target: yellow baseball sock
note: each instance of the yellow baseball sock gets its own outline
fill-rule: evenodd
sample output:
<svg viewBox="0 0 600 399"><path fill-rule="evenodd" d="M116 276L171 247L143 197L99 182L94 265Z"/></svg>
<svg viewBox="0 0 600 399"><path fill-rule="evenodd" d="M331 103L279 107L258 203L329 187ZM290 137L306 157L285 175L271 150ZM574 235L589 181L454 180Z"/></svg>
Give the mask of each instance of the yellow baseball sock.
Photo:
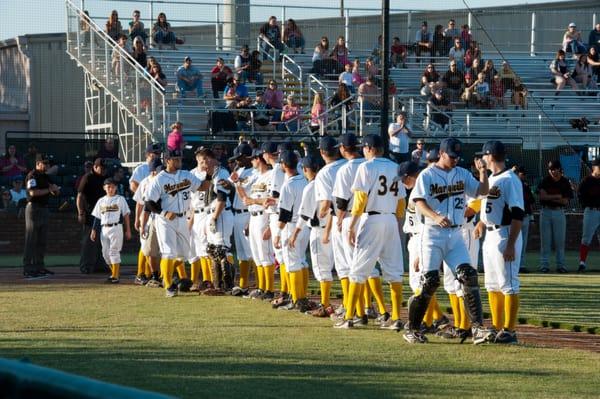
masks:
<svg viewBox="0 0 600 399"><path fill-rule="evenodd" d="M430 299L430 301L423 319L423 323L428 327L431 327L433 323L433 309L432 302Z"/></svg>
<svg viewBox="0 0 600 399"><path fill-rule="evenodd" d="M111 277L117 279L119 279L120 273L120 264L112 264L111 267Z"/></svg>
<svg viewBox="0 0 600 399"><path fill-rule="evenodd" d="M368 282L370 289L377 304L379 313L383 315L386 311L383 291L382 282L381 278L368 278Z"/></svg>
<svg viewBox="0 0 600 399"><path fill-rule="evenodd" d="M324 307L328 307L330 304L330 293L331 289L332 281L321 281L320 283L321 297L321 303Z"/></svg>
<svg viewBox="0 0 600 399"><path fill-rule="evenodd" d="M201 264L202 260L201 258L191 263L191 275L192 283L197 285L199 283L201 268Z"/></svg>
<svg viewBox="0 0 600 399"><path fill-rule="evenodd" d="M209 257L202 257L201 260L202 276L202 280L205 281L212 281L211 261Z"/></svg>
<svg viewBox="0 0 600 399"><path fill-rule="evenodd" d="M283 293L287 293L289 292L288 279L287 271L286 267L284 263L281 263L279 268L280 280L280 291Z"/></svg>
<svg viewBox="0 0 600 399"><path fill-rule="evenodd" d="M292 297L292 301L295 303L298 301L300 292L299 291L302 285L302 273L301 271L298 271L294 272L290 272L289 275L289 287L290 293Z"/></svg>
<svg viewBox="0 0 600 399"><path fill-rule="evenodd" d="M362 292L363 294L363 305L365 309L365 310L371 306L372 298L371 290L367 281L364 285Z"/></svg>
<svg viewBox="0 0 600 399"><path fill-rule="evenodd" d="M181 260L174 260L175 268L177 272L180 279L187 279L188 277L185 267L185 265L183 261Z"/></svg>
<svg viewBox="0 0 600 399"><path fill-rule="evenodd" d="M365 296L364 294L365 288L367 284L363 283L359 285L359 290L358 299L356 303L356 309L355 309L357 318L358 317L363 317L365 314Z"/></svg>
<svg viewBox="0 0 600 399"><path fill-rule="evenodd" d="M442 319L443 313L440 307L435 294L434 294L431 299L430 306L432 306L432 312L433 320L438 320Z"/></svg>
<svg viewBox="0 0 600 399"><path fill-rule="evenodd" d="M151 258L152 257L148 256L147 255L144 270L144 272L145 276L149 279L152 275Z"/></svg>
<svg viewBox="0 0 600 399"><path fill-rule="evenodd" d="M347 301L349 294L349 287L350 283L348 278L346 277L340 279L341 286L342 292L342 297L343 295L342 302L343 306L347 311L352 308L348 307L350 306L347 302ZM351 310L350 313L352 313Z"/></svg>
<svg viewBox="0 0 600 399"><path fill-rule="evenodd" d="M137 266L137 271L136 276L140 276L144 275L144 273L146 265L146 258L141 249L140 249L138 253Z"/></svg>
<svg viewBox="0 0 600 399"><path fill-rule="evenodd" d="M250 263L251 266L250 267L252 272L254 276L255 284L258 285L258 274L256 262L252 261ZM250 277L249 278L250 280Z"/></svg>
<svg viewBox="0 0 600 399"><path fill-rule="evenodd" d="M501 292L493 291L488 291L488 297L491 314L492 323L493 327L497 330L501 329L504 323L504 297Z"/></svg>
<svg viewBox="0 0 600 399"><path fill-rule="evenodd" d="M400 320L400 312L402 304L402 283L398 282L394 282L390 284L390 290L392 306L392 314L391 316L392 320Z"/></svg>
<svg viewBox="0 0 600 399"><path fill-rule="evenodd" d="M240 260L239 263L240 274L239 281L239 287L243 289L247 288L249 281L250 266L250 262L246 260Z"/></svg>
<svg viewBox="0 0 600 399"><path fill-rule="evenodd" d="M298 298L301 299L306 298L307 295L306 290L305 277L305 273L302 268L299 272L299 279L297 279L297 284L300 284L297 288L298 292Z"/></svg>
<svg viewBox="0 0 600 399"><path fill-rule="evenodd" d="M164 288L167 289L172 285L173 279L174 264L174 260L168 259L161 259L160 265L162 277L163 279Z"/></svg>
<svg viewBox="0 0 600 399"><path fill-rule="evenodd" d="M308 297L308 287L310 276L309 268L305 267L302 269L303 275L303 289L304 297Z"/></svg>
<svg viewBox="0 0 600 399"><path fill-rule="evenodd" d="M453 316L454 316L454 327L456 328L460 328L461 320L461 311L460 307L459 300L456 294L448 294L451 307Z"/></svg>
<svg viewBox="0 0 600 399"><path fill-rule="evenodd" d="M349 320L353 319L354 315L354 310L357 309L357 305L360 297L362 293L362 287L365 283L350 282L349 284L347 298L346 303L347 307L346 308L345 319ZM348 282L350 281L347 278L344 279Z"/></svg>
<svg viewBox="0 0 600 399"><path fill-rule="evenodd" d="M461 311L461 323L459 327L460 328L464 330L466 330L470 329L471 323L466 311L464 299L464 297L460 296L462 297L458 297Z"/></svg>
<svg viewBox="0 0 600 399"><path fill-rule="evenodd" d="M273 265L263 266L263 290L266 291L273 292L275 291L275 287L274 276L275 266Z"/></svg>
<svg viewBox="0 0 600 399"><path fill-rule="evenodd" d="M520 299L518 294L508 295L504 294L504 301L505 317L504 324L504 328L510 331L514 331L516 326L517 320L518 311L520 303Z"/></svg>
<svg viewBox="0 0 600 399"><path fill-rule="evenodd" d="M257 266L256 277L257 282L256 280L257 289L264 290L265 284L265 271L263 266Z"/></svg>

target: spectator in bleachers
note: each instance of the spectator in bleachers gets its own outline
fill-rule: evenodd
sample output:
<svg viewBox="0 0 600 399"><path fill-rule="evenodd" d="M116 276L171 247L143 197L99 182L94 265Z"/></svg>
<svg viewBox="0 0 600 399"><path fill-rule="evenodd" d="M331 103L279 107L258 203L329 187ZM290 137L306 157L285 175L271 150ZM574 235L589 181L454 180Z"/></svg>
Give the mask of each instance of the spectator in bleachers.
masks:
<svg viewBox="0 0 600 399"><path fill-rule="evenodd" d="M95 158L102 158L119 161L118 150L115 145L114 138L107 138L102 145L102 147L98 151L95 156Z"/></svg>
<svg viewBox="0 0 600 399"><path fill-rule="evenodd" d="M179 120L170 126L171 131L168 135L167 140L167 149L170 151L178 150L183 152L184 144L183 129L183 125Z"/></svg>
<svg viewBox="0 0 600 399"><path fill-rule="evenodd" d="M343 83L339 83L338 88L336 92L332 97L330 101L330 106L335 107L336 105L346 101L344 106L345 106L347 112L351 111L353 105L352 100L346 100L351 97L351 93L349 87ZM336 117L340 116L342 112L341 108L336 110ZM342 131L342 123L340 119L338 122L338 130ZM348 116L347 121L350 120Z"/></svg>
<svg viewBox="0 0 600 399"><path fill-rule="evenodd" d="M325 113L326 109L324 103L323 97L321 93L317 92L315 94L311 110L310 128L312 132L319 132L321 127L325 128L327 121L327 114Z"/></svg>
<svg viewBox="0 0 600 399"><path fill-rule="evenodd" d="M587 54L581 54L574 68L572 76L575 81L580 84L582 89L586 91L591 88L592 74L592 70L591 66L587 63Z"/></svg>
<svg viewBox="0 0 600 399"><path fill-rule="evenodd" d="M522 84L521 80L517 77L514 81L514 86L512 90L511 100L512 104L516 106L516 108L527 109L527 101L528 91L526 87Z"/></svg>
<svg viewBox="0 0 600 399"><path fill-rule="evenodd" d="M263 85L263 76L261 72L262 62L260 59L260 53L257 49L251 52L250 61L250 66L248 70L248 80L255 83L256 85L261 86Z"/></svg>
<svg viewBox="0 0 600 399"><path fill-rule="evenodd" d="M514 88L517 77L516 75L510 66L507 61L502 61L502 68L498 74L506 90L513 90Z"/></svg>
<svg viewBox="0 0 600 399"><path fill-rule="evenodd" d="M486 80L484 72L480 72L476 80L470 89L475 103L478 107L490 108L490 86Z"/></svg>
<svg viewBox="0 0 600 399"><path fill-rule="evenodd" d="M371 52L371 56L374 62L378 65L380 65L383 57L383 36L380 34L378 37L377 42L372 51Z"/></svg>
<svg viewBox="0 0 600 399"><path fill-rule="evenodd" d="M23 187L23 183L24 179L22 175L17 175L12 178L12 187L10 191L11 199L11 203L12 201L14 207L18 209L19 217L23 216L22 215L22 211L25 207L27 202L27 195L26 191Z"/></svg>
<svg viewBox="0 0 600 399"><path fill-rule="evenodd" d="M12 178L12 177L24 174L27 170L24 159L17 154L16 147L15 145L9 145L7 150L4 156L0 161L0 174L7 177Z"/></svg>
<svg viewBox="0 0 600 399"><path fill-rule="evenodd" d="M231 109L247 108L250 103L249 93L248 89L243 82L241 82L238 75L234 75L234 77L230 81L224 91L224 99L226 102L226 108Z"/></svg>
<svg viewBox="0 0 600 399"><path fill-rule="evenodd" d="M129 22L129 37L135 45L135 40L138 36L142 41L145 47L148 36L145 30L144 25L140 18L141 14L139 10L134 10L132 16L133 20Z"/></svg>
<svg viewBox="0 0 600 399"><path fill-rule="evenodd" d="M7 213L16 213L16 208L15 210L14 204L11 200L11 195L10 190L4 187L0 187L1 196L0 201L0 212Z"/></svg>
<svg viewBox="0 0 600 399"><path fill-rule="evenodd" d="M468 49L466 48L470 48L470 44L472 40L472 35L468 24L464 24L460 33L461 43L463 48Z"/></svg>
<svg viewBox="0 0 600 399"><path fill-rule="evenodd" d="M88 20L90 20L89 12L86 10L84 10L81 16L80 24L81 38L81 44L84 48L85 47L87 46L90 40L90 26L88 22Z"/></svg>
<svg viewBox="0 0 600 399"><path fill-rule="evenodd" d="M460 38L460 31L456 24L455 19L450 19L446 29L444 29L443 33L445 40L445 53L446 55L453 46L454 40L456 38Z"/></svg>
<svg viewBox="0 0 600 399"><path fill-rule="evenodd" d="M427 21L423 21L420 29L416 33L415 39L416 45L415 50L416 58L416 62L419 63L420 61L420 56L422 52L429 53L432 57L433 38L432 34L428 30L428 26ZM431 60L432 64L435 61Z"/></svg>
<svg viewBox="0 0 600 399"><path fill-rule="evenodd" d="M264 93L264 103L266 104L267 108L273 110L273 117L274 121L281 121L281 110L283 109L283 105L284 95L283 91L278 88L278 83L274 80L270 80Z"/></svg>
<svg viewBox="0 0 600 399"><path fill-rule="evenodd" d="M365 82L365 80L361 74L360 69L360 60L357 58L355 58L352 65L352 83L355 89L359 88L361 84Z"/></svg>
<svg viewBox="0 0 600 399"><path fill-rule="evenodd" d="M283 107L281 118L280 130L284 130L286 129L291 132L295 132L299 129L300 107L295 101L294 96L290 94L287 97L287 103Z"/></svg>
<svg viewBox="0 0 600 399"><path fill-rule="evenodd" d="M379 70L371 57L368 57L365 62L365 68L366 76L367 78L371 77L372 78L377 82L378 80Z"/></svg>
<svg viewBox="0 0 600 399"><path fill-rule="evenodd" d="M122 52L130 53L130 50L127 45L127 36L121 33L116 40L118 45L113 49L112 54L111 66L112 68L113 74L116 78L121 76L121 67L123 72L123 79L126 79L127 75L128 67L128 63L123 60L124 54L123 56ZM119 50L122 49L123 51Z"/></svg>
<svg viewBox="0 0 600 399"><path fill-rule="evenodd" d="M409 152L409 139L412 133L407 124L407 116L405 112L401 112L397 114L395 122L389 124L388 128L389 144L389 151L390 157L394 162L399 163L410 160L411 155Z"/></svg>
<svg viewBox="0 0 600 399"><path fill-rule="evenodd" d="M600 52L600 22L596 23L595 28L590 31L588 43L588 50L592 48L595 48L596 52Z"/></svg>
<svg viewBox="0 0 600 399"><path fill-rule="evenodd" d="M444 57L448 55L448 50L446 44L446 39L444 36L444 30L443 26L439 24L435 26L434 31L432 37L432 57Z"/></svg>
<svg viewBox="0 0 600 399"><path fill-rule="evenodd" d="M344 84L349 88L351 92L354 92L353 82L352 65L350 64L346 64L345 67L345 71L340 74L338 78L338 83L343 84Z"/></svg>
<svg viewBox="0 0 600 399"><path fill-rule="evenodd" d="M450 61L449 70L443 75L442 81L449 95L449 99L452 101L457 101L463 91L465 83L463 71L462 73L458 68L458 64L456 60Z"/></svg>
<svg viewBox="0 0 600 399"><path fill-rule="evenodd" d="M317 61L321 61L325 59L329 58L329 42L327 37L326 36L322 36L320 41L315 48L313 53L312 60L313 64Z"/></svg>
<svg viewBox="0 0 600 399"><path fill-rule="evenodd" d="M156 61L150 66L149 73L162 87L164 92L166 90L167 82L166 75L163 73L161 65L157 62Z"/></svg>
<svg viewBox="0 0 600 399"><path fill-rule="evenodd" d="M359 100L362 104L363 110L367 111L371 111L379 109L380 103L380 92L378 87L376 86L374 78L368 77L365 83L360 85L358 91L359 96Z"/></svg>
<svg viewBox="0 0 600 399"><path fill-rule="evenodd" d="M284 45L281 41L281 31L279 27L277 19L275 16L271 16L268 21L260 28L259 33L259 37L263 39L261 43L261 48L265 54L263 59L267 59L266 54L270 53L271 47L266 43L268 43L280 52L284 49Z"/></svg>
<svg viewBox="0 0 600 399"><path fill-rule="evenodd" d="M479 75L479 73L483 71L484 67L481 63L481 61L479 58L475 58L472 63L471 67L469 68L468 72L475 80L478 75Z"/></svg>
<svg viewBox="0 0 600 399"><path fill-rule="evenodd" d="M448 125L450 120L449 113L452 109L452 105L448 98L444 96L441 89L437 89L431 97L428 102L432 106L434 107L431 112L431 120L437 124L443 129L446 129Z"/></svg>
<svg viewBox="0 0 600 399"><path fill-rule="evenodd" d="M338 62L342 66L346 65L346 64L350 63L349 58L349 51L346 45L344 36L338 36L336 44L330 54L330 57Z"/></svg>
<svg viewBox="0 0 600 399"><path fill-rule="evenodd" d="M463 49L459 38L454 39L454 46L449 50L448 57L450 61L456 61L457 69L458 71L463 72L465 71L465 60L464 62L465 53L464 49Z"/></svg>
<svg viewBox="0 0 600 399"><path fill-rule="evenodd" d="M400 43L400 39L397 37L393 37L392 43L390 51L391 55L391 62L392 68L398 68L401 63L401 68L407 68L406 61L407 61L408 53L406 46Z"/></svg>
<svg viewBox="0 0 600 399"><path fill-rule="evenodd" d="M568 84L576 91L578 89L575 81L572 77L565 60L566 55L565 51L561 49L557 51L555 59L551 62L550 69L553 76L552 79L556 86L556 90L555 95L559 95L560 91Z"/></svg>
<svg viewBox="0 0 600 399"><path fill-rule="evenodd" d="M426 67L421 77L420 84L420 94L426 96L430 96L436 88L438 88L440 84L440 76L438 72L437 72L433 63L429 63Z"/></svg>
<svg viewBox="0 0 600 399"><path fill-rule="evenodd" d="M109 37L113 39L116 42L122 34L123 30L121 23L118 18L118 12L113 9L106 23L105 27L105 31Z"/></svg>
<svg viewBox="0 0 600 399"><path fill-rule="evenodd" d="M177 81L177 85L179 92L180 98L186 98L186 91L196 91L197 98L200 98L204 96L203 85L203 76L199 70L192 65L192 59L188 56L186 56L182 65L178 68L176 73Z"/></svg>
<svg viewBox="0 0 600 399"><path fill-rule="evenodd" d="M471 104L472 95L473 91L473 86L474 82L472 77L470 73L468 71L465 75L465 86L462 94L461 95L461 100L465 102L466 107L469 108Z"/></svg>
<svg viewBox="0 0 600 399"><path fill-rule="evenodd" d="M157 20L154 24L152 28L152 36L154 43L158 45L159 49L162 49L162 45L169 45L174 51L176 48L176 43L177 39L175 34L171 28L171 24L167 22L166 14L162 12L158 14Z"/></svg>
<svg viewBox="0 0 600 399"><path fill-rule="evenodd" d="M583 43L580 30L578 31L575 23L571 22L563 36L562 48L565 53L570 51L574 59L577 59L579 54L584 54L587 50Z"/></svg>
<svg viewBox="0 0 600 399"><path fill-rule="evenodd" d="M147 55L145 47L143 40L140 36L136 36L133 41L133 45L132 56L138 64L145 68L146 68L148 63L147 60Z"/></svg>
<svg viewBox="0 0 600 399"><path fill-rule="evenodd" d="M412 151L411 156L411 160L416 163L423 167L427 165L427 157L428 153L425 148L425 146L424 139L418 139L416 145L416 149Z"/></svg>
<svg viewBox="0 0 600 399"><path fill-rule="evenodd" d="M489 59L485 61L484 67L482 71L484 73L485 77L485 81L490 85L494 77L498 72L495 68L492 60Z"/></svg>
<svg viewBox="0 0 600 399"><path fill-rule="evenodd" d="M265 103L262 91L257 91L255 100L250 107L254 110L253 113L254 129L259 131L272 130L273 126L271 124L271 117L270 112Z"/></svg>
<svg viewBox="0 0 600 399"><path fill-rule="evenodd" d="M285 44L297 54L299 48L301 54L305 54L305 40L303 35L300 29L297 25L295 20L291 18L287 20L286 26L284 30L284 40Z"/></svg>
<svg viewBox="0 0 600 399"><path fill-rule="evenodd" d="M27 152L24 156L24 160L27 171L28 172L34 169L35 168L35 164L39 156L38 150L35 144L33 143L29 143Z"/></svg>
<svg viewBox="0 0 600 399"><path fill-rule="evenodd" d="M504 96L505 92L505 88L500 75L496 74L492 82L490 90L491 92L491 100L493 107L498 107L505 108Z"/></svg>
<svg viewBox="0 0 600 399"><path fill-rule="evenodd" d="M596 85L600 79L600 54L596 47L590 47L589 51L588 49L587 60L588 64L592 67L592 79Z"/></svg>
<svg viewBox="0 0 600 399"><path fill-rule="evenodd" d="M243 45L241 49L239 54L235 57L234 62L234 67L235 73L239 75L241 80L245 82L248 78L248 71L250 67L250 54L248 45Z"/></svg>
<svg viewBox="0 0 600 399"><path fill-rule="evenodd" d="M480 59L482 58L482 54L480 49L476 41L472 40L470 43L470 47L466 49L465 54L465 67L467 68L471 68L475 59ZM461 47L462 45L462 40L461 42Z"/></svg>
<svg viewBox="0 0 600 399"><path fill-rule="evenodd" d="M225 62L223 58L219 57L216 61L216 64L211 71L211 84L213 95L215 99L219 98L219 92L224 90L227 85L227 81L233 77L233 71L229 67L225 65Z"/></svg>

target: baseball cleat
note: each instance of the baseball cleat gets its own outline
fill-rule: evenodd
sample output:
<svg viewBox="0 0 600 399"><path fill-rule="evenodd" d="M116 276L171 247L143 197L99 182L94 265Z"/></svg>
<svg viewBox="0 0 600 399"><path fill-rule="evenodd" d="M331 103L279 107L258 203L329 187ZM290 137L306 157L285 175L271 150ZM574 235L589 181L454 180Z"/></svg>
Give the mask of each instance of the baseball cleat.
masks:
<svg viewBox="0 0 600 399"><path fill-rule="evenodd" d="M310 301L306 298L301 298L303 299L299 299L296 304L296 309L301 313L305 313L310 310L311 310L311 306Z"/></svg>
<svg viewBox="0 0 600 399"><path fill-rule="evenodd" d="M433 326L435 329L435 331L443 330L444 329L450 325L450 321L447 317L446 315L442 315L442 317L438 320L434 321Z"/></svg>
<svg viewBox="0 0 600 399"><path fill-rule="evenodd" d="M381 325L387 322L390 318L390 314L387 312L384 313L377 317L374 323L377 324Z"/></svg>
<svg viewBox="0 0 600 399"><path fill-rule="evenodd" d="M380 328L383 329L390 330L398 332L403 329L404 326L402 321L398 319L399 320L392 320L392 319L388 317L388 319L384 322L380 324Z"/></svg>
<svg viewBox="0 0 600 399"><path fill-rule="evenodd" d="M473 342L474 346L488 342L493 342L495 338L494 330L486 328L482 326L477 327L472 327Z"/></svg>
<svg viewBox="0 0 600 399"><path fill-rule="evenodd" d="M284 306L288 304L291 300L289 294L285 293L283 294L282 294L271 302L272 306L272 308L276 309L282 306Z"/></svg>
<svg viewBox="0 0 600 399"><path fill-rule="evenodd" d="M189 290L191 292L198 292L200 291L200 287L199 284L192 284L192 285Z"/></svg>
<svg viewBox="0 0 600 399"><path fill-rule="evenodd" d="M340 329L350 329L354 328L353 320L349 320L343 319L334 324L333 328Z"/></svg>
<svg viewBox="0 0 600 399"><path fill-rule="evenodd" d="M517 335L515 331L505 330L507 329L502 329L495 337L494 341L493 342L500 344L517 344L518 342Z"/></svg>
<svg viewBox="0 0 600 399"><path fill-rule="evenodd" d="M561 274L565 274L569 273L567 269L564 267L561 267L557 268L557 273Z"/></svg>
<svg viewBox="0 0 600 399"><path fill-rule="evenodd" d="M38 273L46 275L52 275L56 274L54 272L50 270L45 268L46 267L42 267L42 268L38 270Z"/></svg>
<svg viewBox="0 0 600 399"><path fill-rule="evenodd" d="M136 276L134 280L134 284L137 285L146 285L148 281L148 279L144 276Z"/></svg>
<svg viewBox="0 0 600 399"><path fill-rule="evenodd" d="M586 265L585 262L580 262L577 272L580 273L585 273L586 269Z"/></svg>
<svg viewBox="0 0 600 399"><path fill-rule="evenodd" d="M297 309L297 305L291 300L290 300L285 304L283 304L278 307L279 310L291 311Z"/></svg>
<svg viewBox="0 0 600 399"><path fill-rule="evenodd" d="M225 295L225 291L219 288L208 288L208 289L201 291L200 290L200 295L209 296L223 296Z"/></svg>
<svg viewBox="0 0 600 399"><path fill-rule="evenodd" d="M114 284L119 283L119 279L117 278L112 277L108 277L105 281L106 284Z"/></svg>
<svg viewBox="0 0 600 399"><path fill-rule="evenodd" d="M542 273L546 274L550 272L550 269L549 268L544 266L545 267L542 267L538 270Z"/></svg>
<svg viewBox="0 0 600 399"><path fill-rule="evenodd" d="M441 338L446 339L454 339L459 337L459 333L458 329L452 326L449 326L445 328L437 331L435 335Z"/></svg>
<svg viewBox="0 0 600 399"><path fill-rule="evenodd" d="M321 303L318 308L314 310L310 311L307 312L307 314L311 315L314 317L328 317L334 313L334 309L330 306L325 307Z"/></svg>
<svg viewBox="0 0 600 399"><path fill-rule="evenodd" d="M33 272L24 272L24 278L27 280L34 280L43 279L49 277L45 274L42 274L36 271L31 271Z"/></svg>
<svg viewBox="0 0 600 399"><path fill-rule="evenodd" d="M247 296L248 294L248 289L245 289L238 286L235 286L231 291L231 295L234 296L238 297L243 296Z"/></svg>
<svg viewBox="0 0 600 399"><path fill-rule="evenodd" d="M157 279L153 277L147 282L146 287L154 288L158 288L161 286L161 282Z"/></svg>
<svg viewBox="0 0 600 399"><path fill-rule="evenodd" d="M407 330L403 335L404 340L409 343L414 344L423 344L428 342L428 340L424 335L417 331L409 330Z"/></svg>
<svg viewBox="0 0 600 399"><path fill-rule="evenodd" d="M249 293L243 296L243 298L248 299L258 299L263 293L264 292L260 289L257 289L253 290Z"/></svg>
<svg viewBox="0 0 600 399"><path fill-rule="evenodd" d="M377 319L377 312L371 307L369 307L365 309L365 313L369 319Z"/></svg>
<svg viewBox="0 0 600 399"><path fill-rule="evenodd" d="M165 296L168 298L176 297L178 295L178 291L177 288L172 288L172 287L168 289L167 288Z"/></svg>
<svg viewBox="0 0 600 399"><path fill-rule="evenodd" d="M363 317L356 317L352 320L354 327L364 327L368 326L368 317L365 315L361 316Z"/></svg>
<svg viewBox="0 0 600 399"><path fill-rule="evenodd" d="M276 295L272 292L270 291L266 291L262 294L261 299L264 301L269 301L269 302L273 300L275 296Z"/></svg>

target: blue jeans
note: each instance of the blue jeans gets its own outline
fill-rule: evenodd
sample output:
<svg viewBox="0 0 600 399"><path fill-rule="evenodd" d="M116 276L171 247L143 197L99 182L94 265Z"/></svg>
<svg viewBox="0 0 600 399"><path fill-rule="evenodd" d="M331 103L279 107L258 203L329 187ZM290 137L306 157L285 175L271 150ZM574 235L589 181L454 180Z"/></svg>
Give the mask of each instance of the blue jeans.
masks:
<svg viewBox="0 0 600 399"><path fill-rule="evenodd" d="M530 222L531 222L531 215L526 215L528 216L525 216L522 222L521 234L522 236L522 246L521 257L520 266L522 267L526 267L525 262L525 256L526 252L528 235Z"/></svg>
<svg viewBox="0 0 600 399"><path fill-rule="evenodd" d="M261 49L266 53L270 53L271 47L265 41L261 41ZM270 43L281 53L284 48L284 44L280 41L276 41L278 42ZM263 60L267 60L267 58L266 54L263 56Z"/></svg>
<svg viewBox="0 0 600 399"><path fill-rule="evenodd" d="M596 232L600 226L600 211L589 207L584 208L583 223L583 227L582 238L581 243L588 246L592 243L594 237Z"/></svg>
<svg viewBox="0 0 600 399"><path fill-rule="evenodd" d="M204 93L203 92L202 80L200 79L195 80L193 84L190 84L184 80L178 79L177 82L177 86L180 92L180 98L185 98L186 92L196 90L197 96L198 98L202 97Z"/></svg>
<svg viewBox="0 0 600 399"><path fill-rule="evenodd" d="M573 40L567 43L567 49L570 49L573 55L578 54L582 54L587 52L586 46L585 46L576 40Z"/></svg>
<svg viewBox="0 0 600 399"><path fill-rule="evenodd" d="M299 48L304 49L305 45L305 39L302 37L291 37L286 43L289 48L294 49Z"/></svg>
<svg viewBox="0 0 600 399"><path fill-rule="evenodd" d="M162 31L159 31L154 34L154 40L156 43L163 44L174 44L176 40L175 34L172 32L168 32L166 33Z"/></svg>
<svg viewBox="0 0 600 399"><path fill-rule="evenodd" d="M250 81L254 81L256 85L263 85L263 77L262 73L258 72L249 72L245 70L244 70L240 72L240 80L243 82Z"/></svg>
<svg viewBox="0 0 600 399"><path fill-rule="evenodd" d="M556 251L556 264L557 268L565 267L565 250L566 228L566 217L563 209L556 209L542 208L540 212L540 223L541 251L540 267L545 268L549 268L549 257L553 243Z"/></svg>

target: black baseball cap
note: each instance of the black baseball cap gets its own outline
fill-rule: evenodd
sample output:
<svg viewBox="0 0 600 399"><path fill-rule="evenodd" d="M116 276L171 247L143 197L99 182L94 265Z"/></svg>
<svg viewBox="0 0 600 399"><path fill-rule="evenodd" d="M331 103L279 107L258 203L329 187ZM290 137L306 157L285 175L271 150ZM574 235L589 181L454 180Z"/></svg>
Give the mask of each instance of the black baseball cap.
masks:
<svg viewBox="0 0 600 399"><path fill-rule="evenodd" d="M275 143L271 141L267 141L267 142L262 143L261 148L261 152L264 153L274 154L278 152L276 143Z"/></svg>
<svg viewBox="0 0 600 399"><path fill-rule="evenodd" d="M187 56L184 58L184 62L188 61L192 62L192 61L191 57Z"/></svg>
<svg viewBox="0 0 600 399"><path fill-rule="evenodd" d="M338 147L338 143L336 139L330 136L324 136L320 138L318 147L320 150L329 151L333 151Z"/></svg>
<svg viewBox="0 0 600 399"><path fill-rule="evenodd" d="M103 183L103 185L116 185L116 183L113 178L106 178Z"/></svg>
<svg viewBox="0 0 600 399"><path fill-rule="evenodd" d="M174 150L169 150L167 154L167 158L181 158L183 155L181 150L177 149L172 149Z"/></svg>
<svg viewBox="0 0 600 399"><path fill-rule="evenodd" d="M155 158L149 166L150 171L154 171L163 166L162 164L162 160L159 158Z"/></svg>
<svg viewBox="0 0 600 399"><path fill-rule="evenodd" d="M284 141L286 142L282 142L277 145L277 152L282 153L280 152L287 151L292 151L293 149L292 143L288 141Z"/></svg>
<svg viewBox="0 0 600 399"><path fill-rule="evenodd" d="M486 142L483 146L482 151L474 154L477 156L489 155L498 156L505 156L505 147L503 143L497 140L491 140Z"/></svg>
<svg viewBox="0 0 600 399"><path fill-rule="evenodd" d="M384 148L384 143L383 138L379 135L373 134L369 134L364 137L363 142L363 146L368 147L382 149Z"/></svg>
<svg viewBox="0 0 600 399"><path fill-rule="evenodd" d="M244 142L238 145L234 150L234 154L230 159L229 157L229 161L235 161L244 156L249 158L252 154L252 147L248 144Z"/></svg>
<svg viewBox="0 0 600 399"><path fill-rule="evenodd" d="M562 166L560 161L558 160L552 160L548 162L548 168L551 169L557 169L562 170Z"/></svg>
<svg viewBox="0 0 600 399"><path fill-rule="evenodd" d="M398 174L400 177L407 176L412 176L417 174L421 169L418 163L411 161L405 161L400 164L398 168Z"/></svg>
<svg viewBox="0 0 600 399"><path fill-rule="evenodd" d="M340 136L339 142L337 145L338 147L342 146L349 147L358 147L362 145L359 141L357 136L353 133L348 133Z"/></svg>
<svg viewBox="0 0 600 399"><path fill-rule="evenodd" d="M447 153L450 157L455 158L459 158L461 154L461 149L462 145L461 141L455 138L450 137L443 140L440 144L439 151Z"/></svg>
<svg viewBox="0 0 600 399"><path fill-rule="evenodd" d="M262 150L258 149L253 149L252 151L251 158L260 158L262 156L263 152Z"/></svg>
<svg viewBox="0 0 600 399"><path fill-rule="evenodd" d="M293 151L291 151L287 150L280 153L279 160L280 162L290 167L296 167L298 163L298 158L297 154Z"/></svg>
<svg viewBox="0 0 600 399"><path fill-rule="evenodd" d="M146 148L146 153L151 153L160 154L162 151L162 147L160 143L151 143L153 144L149 144Z"/></svg>
<svg viewBox="0 0 600 399"><path fill-rule="evenodd" d="M596 158L598 159L594 159L591 164L593 166L600 166L600 158Z"/></svg>
<svg viewBox="0 0 600 399"><path fill-rule="evenodd" d="M308 156L302 159L302 166L306 168L316 172L321 167L322 163L320 158L312 155L308 155Z"/></svg>

